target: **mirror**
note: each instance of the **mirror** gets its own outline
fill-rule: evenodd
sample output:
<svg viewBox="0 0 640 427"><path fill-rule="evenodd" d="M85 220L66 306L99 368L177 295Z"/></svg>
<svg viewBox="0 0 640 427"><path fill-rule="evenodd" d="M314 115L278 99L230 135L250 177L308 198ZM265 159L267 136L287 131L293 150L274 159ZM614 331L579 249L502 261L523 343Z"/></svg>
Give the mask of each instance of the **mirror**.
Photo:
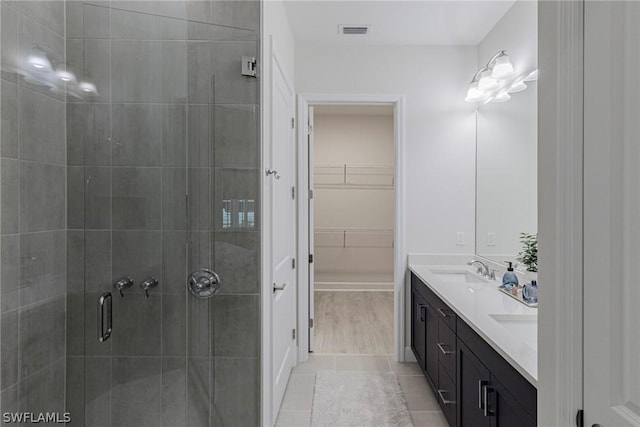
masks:
<svg viewBox="0 0 640 427"><path fill-rule="evenodd" d="M515 260L522 247L520 240L520 233L537 234L537 81L526 82L528 88L522 92L513 93L509 102L490 103L479 108L476 114L477 119L476 208L476 253L499 263ZM517 269L524 271L527 267L519 263Z"/></svg>

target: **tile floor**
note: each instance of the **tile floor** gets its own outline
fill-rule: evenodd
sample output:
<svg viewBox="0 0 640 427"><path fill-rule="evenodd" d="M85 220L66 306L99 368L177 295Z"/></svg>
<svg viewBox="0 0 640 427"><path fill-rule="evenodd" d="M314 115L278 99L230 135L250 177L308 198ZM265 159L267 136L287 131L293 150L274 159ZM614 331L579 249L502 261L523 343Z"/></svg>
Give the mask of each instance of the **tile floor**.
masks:
<svg viewBox="0 0 640 427"><path fill-rule="evenodd" d="M399 363L394 361L392 356L368 355L311 355L308 362L302 363L295 367L290 378L284 397L276 424L277 427L306 427L310 425L315 376L318 371L327 370L333 371L360 370L387 372L392 370L397 374L415 427L449 427L440 410L437 401L430 389L424 376L416 363ZM375 426L361 426L365 427L377 427Z"/></svg>

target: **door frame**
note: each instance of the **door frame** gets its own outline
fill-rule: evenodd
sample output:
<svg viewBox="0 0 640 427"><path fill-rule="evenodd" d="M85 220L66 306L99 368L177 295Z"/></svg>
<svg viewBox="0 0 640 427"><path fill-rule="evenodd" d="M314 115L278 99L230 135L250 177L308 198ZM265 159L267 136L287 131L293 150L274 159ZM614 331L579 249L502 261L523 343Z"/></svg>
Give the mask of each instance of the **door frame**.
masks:
<svg viewBox="0 0 640 427"><path fill-rule="evenodd" d="M576 1L538 1L539 30L538 34L540 78L538 88L538 182L539 282L541 283L538 314L538 425L575 426L577 410L583 409L583 332L584 232L583 213L584 165L584 0Z"/></svg>
<svg viewBox="0 0 640 427"><path fill-rule="evenodd" d="M298 363L309 359L309 262L308 232L310 228L308 206L308 156L307 136L308 110L310 105L370 105L383 104L392 105L394 109L394 150L395 154L394 169L395 192L394 225L394 352L396 361L405 361L405 273L407 266L407 255L405 247L405 176L404 172L405 132L405 99L403 95L395 94L352 94L304 93L298 95L297 127L298 137L298 180L297 184L298 192L298 252L297 257L300 261L298 271Z"/></svg>

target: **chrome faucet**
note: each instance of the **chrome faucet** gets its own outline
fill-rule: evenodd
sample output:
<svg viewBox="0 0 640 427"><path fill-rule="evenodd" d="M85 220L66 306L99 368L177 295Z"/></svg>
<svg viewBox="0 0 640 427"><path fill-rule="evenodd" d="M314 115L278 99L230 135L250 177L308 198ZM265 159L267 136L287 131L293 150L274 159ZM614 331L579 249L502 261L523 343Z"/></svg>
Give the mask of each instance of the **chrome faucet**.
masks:
<svg viewBox="0 0 640 427"><path fill-rule="evenodd" d="M484 277L489 277L492 275L490 271L488 266L480 260L475 260L475 259L468 262L467 265L472 266L470 265L478 264L477 272L483 276ZM493 273L493 278L495 278L495 273Z"/></svg>

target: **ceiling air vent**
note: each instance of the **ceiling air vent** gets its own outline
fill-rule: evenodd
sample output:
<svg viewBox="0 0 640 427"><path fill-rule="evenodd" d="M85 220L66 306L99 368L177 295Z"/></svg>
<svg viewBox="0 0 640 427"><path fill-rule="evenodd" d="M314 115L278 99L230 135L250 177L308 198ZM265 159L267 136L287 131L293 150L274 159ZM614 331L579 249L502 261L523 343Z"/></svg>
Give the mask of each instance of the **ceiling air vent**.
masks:
<svg viewBox="0 0 640 427"><path fill-rule="evenodd" d="M338 25L338 35L368 35L371 25Z"/></svg>

